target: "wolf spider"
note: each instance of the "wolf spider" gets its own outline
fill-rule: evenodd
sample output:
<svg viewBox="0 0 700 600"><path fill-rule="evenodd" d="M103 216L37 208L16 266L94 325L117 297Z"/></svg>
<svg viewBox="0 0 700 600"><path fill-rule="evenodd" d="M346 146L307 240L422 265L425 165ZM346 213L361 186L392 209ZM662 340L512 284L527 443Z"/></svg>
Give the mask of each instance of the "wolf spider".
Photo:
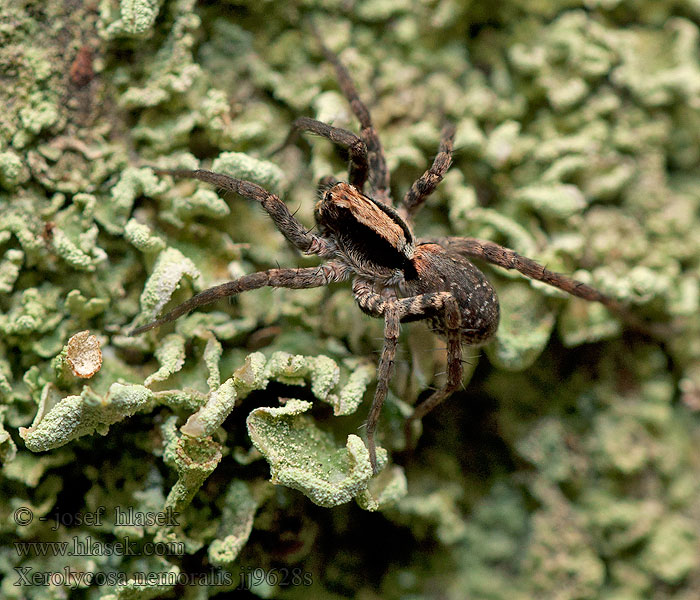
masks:
<svg viewBox="0 0 700 600"><path fill-rule="evenodd" d="M349 184L327 177L320 181L321 198L314 209L318 235L306 230L278 197L254 183L205 170L153 170L157 173L178 178L194 178L259 202L288 241L304 254L316 255L329 261L310 268L276 268L254 273L202 291L158 319L131 331L134 336L176 319L198 307L226 297L262 287L311 288L352 278L352 290L358 306L368 315L385 320L384 343L377 373L377 386L366 424L366 434L371 465L377 473L375 432L392 373L401 323L427 319L433 329L447 341L447 382L416 407L406 423L407 440L413 421L418 421L458 389L462 380L462 344L482 344L495 334L499 321L499 303L494 289L470 258L479 259L546 283L585 300L599 302L619 313L623 309L618 302L588 285L553 271L496 243L463 237L415 238L410 225L414 216L442 179L451 164L455 129L450 123L443 127L438 153L429 169L413 183L397 208L393 207L384 152L367 108L360 98L347 70L316 33L323 55L334 67L339 85L361 127L359 135L304 116L296 119L283 147L301 132L317 134L344 148L349 154ZM368 182L369 196L362 193Z"/></svg>

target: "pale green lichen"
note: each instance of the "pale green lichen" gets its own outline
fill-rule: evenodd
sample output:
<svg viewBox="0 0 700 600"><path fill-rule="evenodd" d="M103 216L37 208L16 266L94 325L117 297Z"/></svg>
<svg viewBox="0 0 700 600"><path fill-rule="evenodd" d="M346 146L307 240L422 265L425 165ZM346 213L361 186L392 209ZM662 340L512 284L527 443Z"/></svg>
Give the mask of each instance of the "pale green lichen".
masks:
<svg viewBox="0 0 700 600"><path fill-rule="evenodd" d="M208 550L208 556L211 563L217 566L231 566L248 540L253 528L253 521L258 505L245 482L236 480L230 483L224 498L224 505L220 527L220 537L212 541Z"/></svg>
<svg viewBox="0 0 700 600"><path fill-rule="evenodd" d="M557 581L560 597L572 598L579 597L591 597L600 589L605 577L605 566L602 560L586 541L585 524L581 516L574 512L559 490L540 484L535 488L540 501L543 505L531 522L533 529L526 553L523 559L523 566L532 576L532 590L547 594L552 590L552 582Z"/></svg>
<svg viewBox="0 0 700 600"><path fill-rule="evenodd" d="M464 518L458 508L458 501L462 493L457 486L446 484L443 489L430 492L424 490L418 497L410 493L398 501L399 520L405 520L409 518L416 519L419 523L417 530L419 538L427 535L427 529L435 526L435 536L444 544L452 544L464 539L467 533L467 525Z"/></svg>
<svg viewBox="0 0 700 600"><path fill-rule="evenodd" d="M97 432L105 436L111 425L133 415L138 411L147 411L153 407L153 393L143 386L112 383L106 398L95 398L95 394L86 386L80 395L65 397L49 408L45 405L40 406L36 416L30 427L21 429L20 434L27 447L35 452L57 448L77 438ZM51 402L49 394L45 398L45 404Z"/></svg>
<svg viewBox="0 0 700 600"><path fill-rule="evenodd" d="M26 255L34 258L41 252L42 246L41 241L37 234L36 221L35 216L28 213L30 212L23 207L15 209L10 208L3 214L3 218L0 221L0 232L6 232L16 237Z"/></svg>
<svg viewBox="0 0 700 600"><path fill-rule="evenodd" d="M43 334L53 331L62 318L57 312L57 290L46 293L46 285L41 288L28 288L23 291L16 306L4 315L0 315L0 330L6 335L13 335L24 336L35 333Z"/></svg>
<svg viewBox="0 0 700 600"><path fill-rule="evenodd" d="M226 174L236 178L253 181L263 186L267 189L273 192L279 193L284 176L280 168L268 161L263 161L255 159L245 154L236 152L227 152L219 155L212 163L212 170Z"/></svg>
<svg viewBox="0 0 700 600"><path fill-rule="evenodd" d="M584 301L570 302L561 315L558 325L558 330L564 344L569 347L573 347L607 338L611 338L619 333L621 327L620 322L601 306L588 304Z"/></svg>
<svg viewBox="0 0 700 600"><path fill-rule="evenodd" d="M299 355L292 355L282 352L277 352L271 356L262 375L264 379L268 380L273 378L291 385L301 385L308 379L311 384L311 390L318 399L326 399L331 391L338 384L340 373L339 368L335 362L328 357L322 355L310 358Z"/></svg>
<svg viewBox="0 0 700 600"><path fill-rule="evenodd" d="M233 377L227 380L220 386L209 393L206 403L198 412L191 416L182 428L182 432L188 436L197 437L201 437L212 435L222 424L232 411L238 398Z"/></svg>
<svg viewBox="0 0 700 600"><path fill-rule="evenodd" d="M221 344L214 335L210 335L207 340L203 356L209 375L207 379L207 385L209 390L213 391L221 385L221 380L219 364L223 352L223 348Z"/></svg>
<svg viewBox="0 0 700 600"><path fill-rule="evenodd" d="M166 245L163 239L156 235L152 234L151 229L146 225L139 223L134 219L130 219L125 225L124 234L126 239L139 250L145 253L157 253L166 248Z"/></svg>
<svg viewBox="0 0 700 600"><path fill-rule="evenodd" d="M185 257L181 252L174 248L168 248L159 253L151 274L143 289L140 300L141 307L148 320L154 319L170 299L174 291L179 287L181 279L186 276L194 280L200 277L200 273L192 261Z"/></svg>
<svg viewBox="0 0 700 600"><path fill-rule="evenodd" d="M149 574L139 570L138 577L131 577L126 584L115 586L115 594L104 594L101 600L149 600L157 598L172 591L177 585L178 578L182 570L175 565L171 565L162 560L159 569L153 569ZM156 577L165 582L171 581L173 583L160 583L153 581ZM147 577L150 574L153 580L149 581Z"/></svg>
<svg viewBox="0 0 700 600"><path fill-rule="evenodd" d="M95 217L97 221L111 233L116 234L122 233L129 219L134 202L140 195L152 196L157 195L165 191L166 185L159 180L150 169L138 169L130 167L122 173L117 184L111 189L111 198L109 202L105 202L97 207Z"/></svg>
<svg viewBox="0 0 700 600"><path fill-rule="evenodd" d="M71 451L63 453L55 453L38 455L19 452L14 459L3 466L3 473L8 479L19 482L28 487L35 488L45 482L45 478L52 468L60 467L74 460L75 456ZM39 512L43 515L47 514L51 508L51 504L47 501L47 505Z"/></svg>
<svg viewBox="0 0 700 600"><path fill-rule="evenodd" d="M338 394L328 394L324 399L333 406L335 416L349 415L355 412L363 400L369 384L375 377L376 369L373 364L365 362L358 363L355 360L348 365L351 370L346 382L341 388Z"/></svg>
<svg viewBox="0 0 700 600"><path fill-rule="evenodd" d="M95 269L91 256L85 252L77 245L60 229L56 229L53 233L52 240L52 244L56 254L60 256L76 269L91 271ZM93 231L96 237L97 231L96 227Z"/></svg>
<svg viewBox="0 0 700 600"><path fill-rule="evenodd" d="M346 448L338 448L331 437L317 428L303 413L311 408L311 403L299 400L288 400L283 407L254 409L247 418L248 431L254 444L270 463L272 482L297 489L306 495L315 503L326 507L330 507L345 503L366 489L372 476L372 468L369 461L369 453L361 439L352 434L348 436ZM380 468L386 461L386 450L379 448L377 455ZM365 503L369 508L376 509L376 505Z"/></svg>
<svg viewBox="0 0 700 600"><path fill-rule="evenodd" d="M700 70L697 2L507 0L500 3L358 1L351 15L341 1L304 4L301 16L287 3L240 2L227 8L194 0L101 2L98 15L90 3L11 2L0 18L0 106L0 300L1 492L4 496L0 597L43 600L46 586L14 586L17 566L40 571L190 573L207 570L214 557L234 575L231 584L178 587L203 599L230 591L247 568L299 567L313 585L284 589L266 584L252 588L258 596L357 596L372 588L381 598L530 599L697 597L699 522L696 412L700 409L700 296L698 214L700 147ZM269 484L261 455L246 436L244 419L256 406L277 407L278 395L320 399L311 412L272 419L271 440L286 430L280 421L297 419L302 426L284 440L298 440L302 451L281 453L290 482L320 496L328 484L312 463L294 474L293 459L316 456L304 442L327 438L329 455L351 462L343 441L363 425L384 325L359 311L346 284L311 290L256 290L182 318L166 330L133 339L122 334L196 292L181 281L201 272L196 289L262 269L318 264L293 253L256 202L221 194L205 184L157 176L147 167L220 169L272 189L308 229L312 227L316 179L329 174L345 181L348 165L332 143L309 134L273 155L297 116L310 116L358 133L356 119L303 19L313 19L327 44L340 55L369 109L386 154L396 198L431 164L443 119L458 123L453 166L416 218L416 236L465 235L497 241L626 302L634 315L677 327L660 345L605 309L501 270L483 267L502 297L502 325L495 344L487 350L465 348L465 386L426 418L417 449L402 458L404 417L441 381L445 345L419 324L405 326L377 436L407 471L388 465L353 497L365 509L386 509L369 520L348 503L324 512L293 489ZM184 556L18 556L11 543L24 539L68 541L89 536L109 543L122 537L184 543ZM178 528L53 526L55 510L84 515L99 506L161 511L170 492L169 505L184 507ZM99 338L105 362L88 387L50 364L74 333L89 328ZM116 587L50 588L59 596L141 598L176 594L171 587L133 583ZM143 286L167 252L183 269L139 307ZM185 363L171 355L168 379L139 387L158 367L172 328L184 341ZM111 413L109 390L142 394L141 413L127 403ZM17 527L10 513L25 505L35 513L31 526ZM32 450L64 444L35 456Z"/></svg>
<svg viewBox="0 0 700 600"><path fill-rule="evenodd" d="M59 111L57 105L57 99L54 95L41 92L36 92L30 96L28 105L20 110L19 115L21 121L26 131L36 134L54 125L59 118ZM15 139L15 146L20 145L16 137Z"/></svg>
<svg viewBox="0 0 700 600"><path fill-rule="evenodd" d="M12 290L20 272L20 268L24 260L24 252L16 249L9 249L6 253L3 259L0 263L0 293L9 294Z"/></svg>
<svg viewBox="0 0 700 600"><path fill-rule="evenodd" d="M339 367L333 360L325 356L311 357L280 352L276 352L268 359L261 353L255 353L247 356L244 364L235 371L233 377L224 382L220 387L209 386L211 390L206 404L196 413L191 416L183 427L181 432L197 437L212 435L230 414L238 400L245 397L253 390L266 388L270 381L274 380L291 385L305 385L308 381L311 385L311 391L318 399L326 401L346 411L342 414L348 414L356 408L370 378L367 368L360 367L350 375L347 384L340 387L339 392L333 393L339 382Z"/></svg>
<svg viewBox="0 0 700 600"><path fill-rule="evenodd" d="M148 376L144 381L144 386L149 387L154 383L164 381L174 373L178 372L184 364L185 358L185 339L181 336L177 334L173 334L166 337L159 345L154 354L161 366L156 372Z"/></svg>
<svg viewBox="0 0 700 600"><path fill-rule="evenodd" d="M586 205L585 197L577 186L564 184L558 184L549 186L533 185L517 190L513 196L516 201L530 207L544 215L560 218L567 218L580 212Z"/></svg>
<svg viewBox="0 0 700 600"><path fill-rule="evenodd" d="M171 99L180 97L196 83L201 75L201 68L192 60L191 49L195 39L192 33L201 23L200 19L193 11L194 0L180 0L170 6L174 20L171 24L167 37L148 62L145 68L145 75L139 85L134 82L126 89L119 99L120 104L127 109L154 107ZM175 140L184 138L171 136L168 140L168 131L179 127L182 134L188 131L196 124L193 115L182 115L177 119L169 118L161 112L160 114L146 114L140 125L136 127L135 135L153 142L160 138L164 147L169 147ZM135 8L140 18L140 23L148 28L148 21L155 16L155 2L148 0L124 0L126 4ZM167 130L162 130L160 136L149 134L148 129L158 131L157 123L167 123ZM182 121L190 123L183 127Z"/></svg>
<svg viewBox="0 0 700 600"><path fill-rule="evenodd" d="M165 501L164 510L170 509L178 513L183 511L189 504L204 482L214 470L222 458L221 445L207 438L195 440L187 436L174 439L175 447L170 455L174 455L173 462L178 474L178 479L171 489Z"/></svg>
<svg viewBox="0 0 700 600"><path fill-rule="evenodd" d="M27 169L19 155L13 151L0 152L0 184L7 189L11 190L21 183L28 179L28 174Z"/></svg>
<svg viewBox="0 0 700 600"><path fill-rule="evenodd" d="M642 565L646 566L651 573L666 583L673 585L683 581L696 567L699 553L697 547L698 536L697 531L692 521L679 515L675 515L658 525L641 560Z"/></svg>
<svg viewBox="0 0 700 600"><path fill-rule="evenodd" d="M220 218L229 214L230 210L226 202L211 190L200 189L184 198L178 195L173 199L172 208L163 210L160 215L163 220L171 223L176 226L181 227L187 222L196 221L198 217Z"/></svg>
<svg viewBox="0 0 700 600"><path fill-rule="evenodd" d="M110 302L108 298L92 297L88 299L78 290L75 289L68 292L65 301L65 306L71 315L82 318L87 319L91 318L104 312L108 307Z"/></svg>
<svg viewBox="0 0 700 600"><path fill-rule="evenodd" d="M17 448L9 432L5 429L4 424L7 407L0 407L0 463L4 465L13 461L17 454Z"/></svg>
<svg viewBox="0 0 700 600"><path fill-rule="evenodd" d="M526 256L532 256L535 252L536 245L532 235L522 226L511 219L492 210L477 207L466 212L465 220L469 222L463 223L469 232L474 231L474 236L489 237L496 237L501 236L507 240L507 246ZM513 277L520 277L514 273ZM492 235L483 235L490 232Z"/></svg>
<svg viewBox="0 0 700 600"><path fill-rule="evenodd" d="M159 9L161 2L158 0L120 0L120 18L108 25L105 31L106 36L111 38L124 35L138 37L149 33L158 15Z"/></svg>
<svg viewBox="0 0 700 600"><path fill-rule="evenodd" d="M619 32L619 44L616 49L621 53L623 61L612 73L613 80L633 93L639 102L652 107L669 104L678 98L693 100L700 96L700 69L697 63L698 30L696 25L685 19L676 18L668 20L663 30L645 31L634 28L628 31ZM650 51L652 47L660 45L666 47L667 51L662 58Z"/></svg>
<svg viewBox="0 0 700 600"><path fill-rule="evenodd" d="M356 498L359 506L365 510L374 511L387 508L396 504L399 500L407 495L407 480L404 470L398 466L393 466L384 470L371 480L367 489L360 492Z"/></svg>
<svg viewBox="0 0 700 600"><path fill-rule="evenodd" d="M523 282L513 282L499 287L499 297L501 305L502 315L495 341L486 348L490 360L504 369L521 370L531 365L541 353L548 341L555 322L553 311L549 309L541 295Z"/></svg>

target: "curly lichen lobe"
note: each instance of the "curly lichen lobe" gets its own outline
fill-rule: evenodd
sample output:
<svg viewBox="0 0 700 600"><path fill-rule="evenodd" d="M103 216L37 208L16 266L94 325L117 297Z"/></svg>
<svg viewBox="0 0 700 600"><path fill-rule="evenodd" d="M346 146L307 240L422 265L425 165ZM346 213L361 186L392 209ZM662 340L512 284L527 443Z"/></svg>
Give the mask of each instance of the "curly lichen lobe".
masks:
<svg viewBox="0 0 700 600"><path fill-rule="evenodd" d="M200 272L192 261L175 248L170 247L159 253L151 275L145 285L140 300L143 311L152 316L158 314L170 299L174 291L178 288L183 277L187 276L192 279L200 279Z"/></svg>
<svg viewBox="0 0 700 600"><path fill-rule="evenodd" d="M369 460L369 452L360 438L352 434L348 436L346 448L339 448L330 435L320 430L311 419L303 414L311 408L311 403L299 400L288 400L283 407L263 407L251 412L247 420L249 434L254 444L271 464L271 482L288 486L301 491L317 504L330 507L347 502L367 488L373 473ZM386 452L382 452L379 459L382 466L386 461Z"/></svg>
<svg viewBox="0 0 700 600"><path fill-rule="evenodd" d="M140 385L127 385L113 382L104 398L99 396L86 386L79 395L68 396L62 399L56 398L49 385L45 386L42 401L32 425L27 428L20 428L20 435L24 440L27 448L34 452L43 451L60 447L80 437L98 432L104 435L108 432L109 426L131 416L137 412L152 409L154 397L152 391Z"/></svg>
<svg viewBox="0 0 700 600"><path fill-rule="evenodd" d="M232 564L247 541L253 529L254 518L258 507L258 503L248 485L244 481L234 480L229 485L225 495L223 512L219 529L220 535L209 545L208 556L212 564L220 566Z"/></svg>
<svg viewBox="0 0 700 600"><path fill-rule="evenodd" d="M121 36L132 37L143 37L151 32L152 28L159 13L159 9L161 4L160 0L120 0L119 6L120 10L120 17L107 25L105 32L107 37L117 37Z"/></svg>
<svg viewBox="0 0 700 600"><path fill-rule="evenodd" d="M256 182L274 193L279 193L284 177L282 170L272 162L256 159L244 153L236 152L223 152L212 162L212 171L219 172L241 179Z"/></svg>

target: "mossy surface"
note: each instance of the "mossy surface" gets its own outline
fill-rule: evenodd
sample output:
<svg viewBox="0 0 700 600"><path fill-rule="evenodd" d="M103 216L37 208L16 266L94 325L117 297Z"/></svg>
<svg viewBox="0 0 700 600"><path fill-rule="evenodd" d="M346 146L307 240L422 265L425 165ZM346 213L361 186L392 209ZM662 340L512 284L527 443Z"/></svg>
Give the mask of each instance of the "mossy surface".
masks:
<svg viewBox="0 0 700 600"><path fill-rule="evenodd" d="M386 0L210 3L191 0L101 0L97 3L11 0L0 9L0 505L0 596L7 599L209 597L241 587L262 598L637 599L696 599L700 593L700 13L697 2L543 0L392 2ZM403 424L412 404L441 382L445 346L419 323L402 328L401 349L378 433L382 471L373 479L361 430L374 389L383 324L358 311L347 283L313 290L255 290L134 338L125 334L203 288L264 268L318 264L295 253L259 207L240 197L220 196L206 184L157 176L150 168L209 168L254 181L277 193L310 228L318 178L331 174L343 180L348 165L328 141L308 136L276 153L295 117L308 116L357 131L357 124L304 20L314 19L326 42L347 66L382 138L396 198L431 164L444 118L457 123L455 163L416 221L417 235L462 235L490 239L593 285L626 304L640 318L673 325L674 333L662 342L631 330L607 311L511 273L484 268L502 298L502 323L495 340L484 349L465 348L465 387L425 420L416 451L404 453ZM89 551L70 554L26 542L82 543ZM161 515L166 521L140 521L138 515Z"/></svg>

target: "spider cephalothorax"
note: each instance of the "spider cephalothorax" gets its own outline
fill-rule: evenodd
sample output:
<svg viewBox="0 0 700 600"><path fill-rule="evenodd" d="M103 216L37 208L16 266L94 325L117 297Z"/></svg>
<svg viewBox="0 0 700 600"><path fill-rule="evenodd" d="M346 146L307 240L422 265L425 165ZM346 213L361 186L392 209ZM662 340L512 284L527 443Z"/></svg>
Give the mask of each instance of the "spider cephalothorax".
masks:
<svg viewBox="0 0 700 600"><path fill-rule="evenodd" d="M371 463L376 472L375 431L391 377L401 322L427 320L435 331L447 340L447 382L415 408L407 423L407 433L412 421L419 420L458 388L462 379L462 344L481 344L495 333L499 319L499 306L495 292L479 269L468 258L477 258L547 283L586 300L600 302L617 311L622 310L617 302L587 285L547 269L533 261L497 244L472 238L451 237L416 240L410 227L413 215L436 187L450 166L455 130L450 124L444 126L439 150L431 166L408 190L398 207L394 209L389 190L389 175L380 142L367 109L359 98L347 71L339 59L318 40L325 56L334 65L340 86L361 126L360 135L305 117L295 120L287 144L301 130L324 136L347 150L350 160L348 183L338 182L329 177L322 179L322 195L314 210L319 234L311 233L301 224L278 197L256 184L205 170L153 170L160 174L205 181L224 191L232 191L260 203L286 238L302 253L317 255L327 261L316 267L293 269L271 269L251 274L203 291L157 320L132 330L133 336L173 320L195 308L222 298L266 286L292 288L312 288L351 278L353 294L362 311L385 321L385 339L378 370L378 382L367 422L366 432ZM364 193L366 183L369 187L369 196Z"/></svg>
<svg viewBox="0 0 700 600"><path fill-rule="evenodd" d="M315 216L320 233L335 243L335 257L357 274L370 277L385 285L397 284L404 279L412 279L417 276L413 262L415 250L415 242L410 228L392 208L364 195L355 187L346 183L338 183L326 191L316 207Z"/></svg>

